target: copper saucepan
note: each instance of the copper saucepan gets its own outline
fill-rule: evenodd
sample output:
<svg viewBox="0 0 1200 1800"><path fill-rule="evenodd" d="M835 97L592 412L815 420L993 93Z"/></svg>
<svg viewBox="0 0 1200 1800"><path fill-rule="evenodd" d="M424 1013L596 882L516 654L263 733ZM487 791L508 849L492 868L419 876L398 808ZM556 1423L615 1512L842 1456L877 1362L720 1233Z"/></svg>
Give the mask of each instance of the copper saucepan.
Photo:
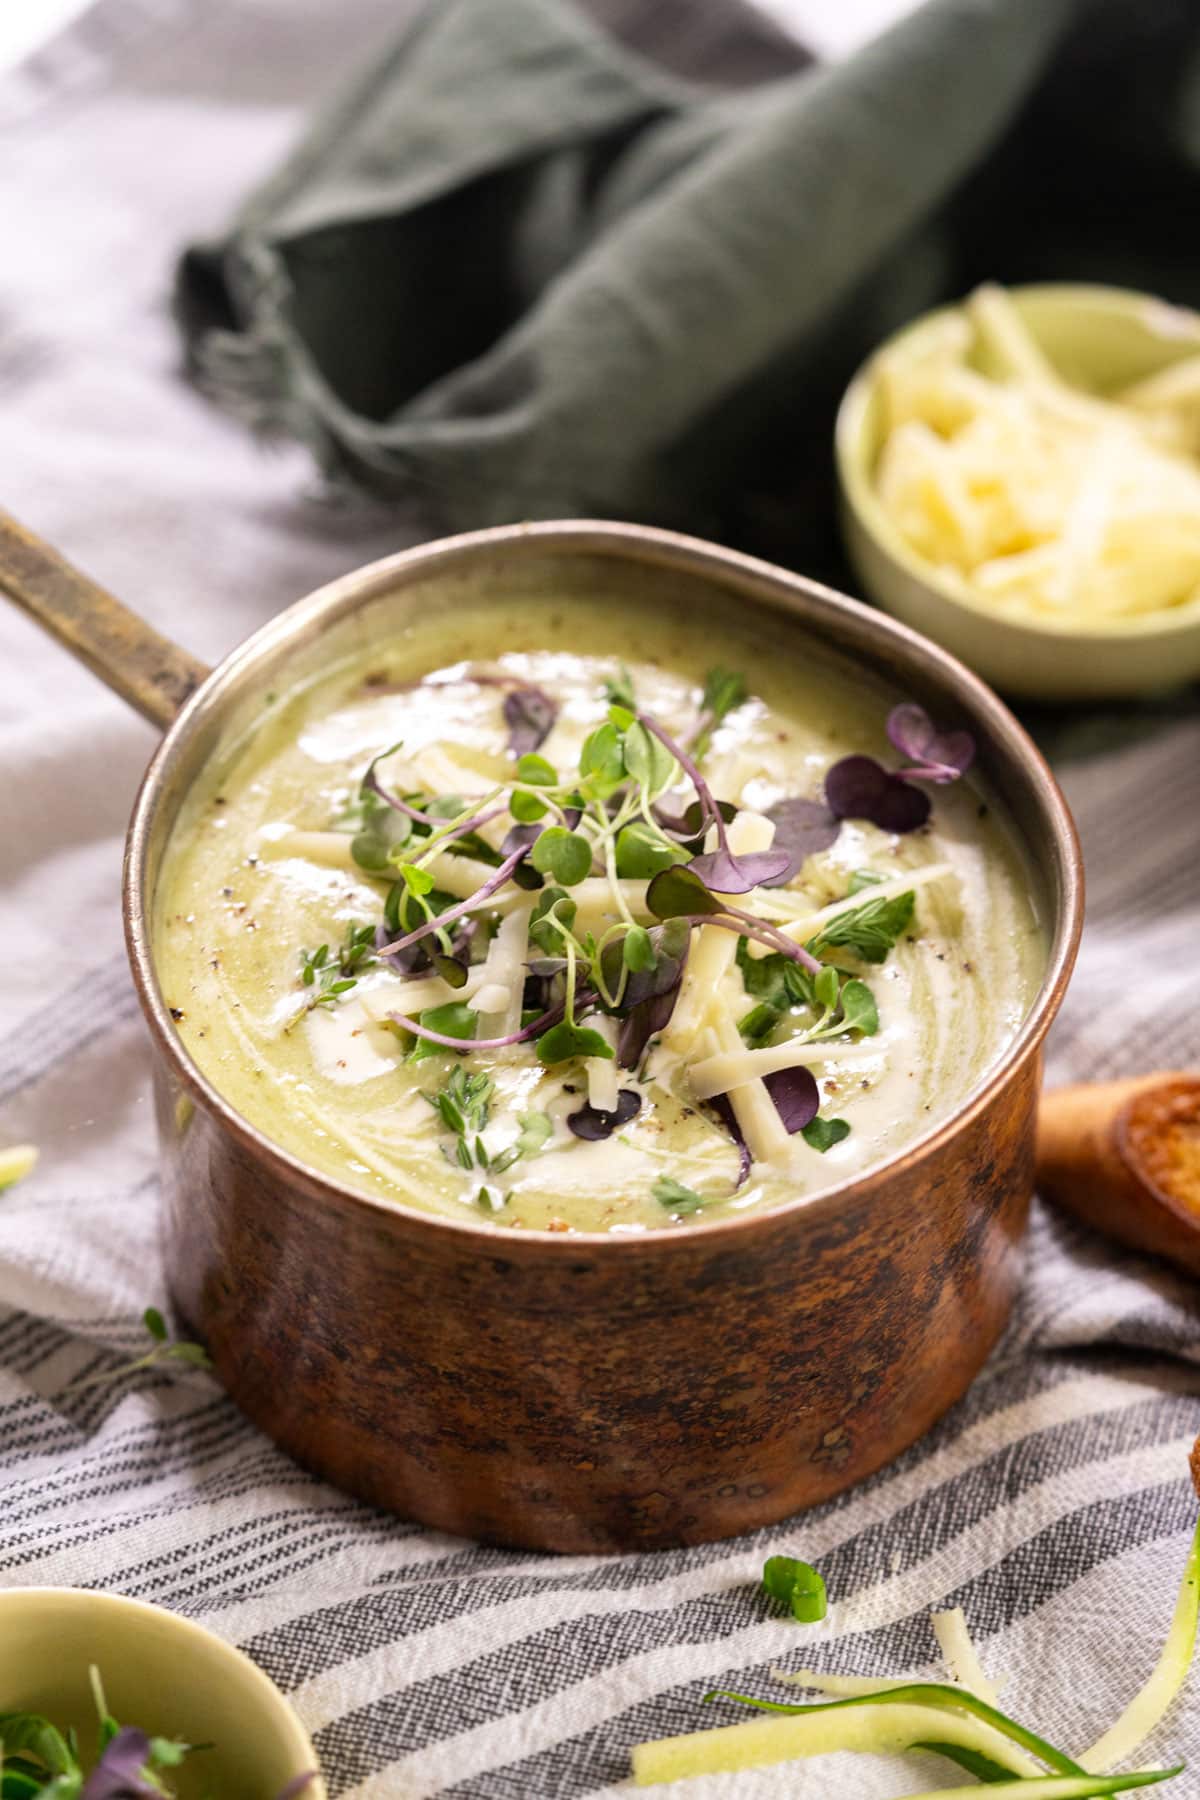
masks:
<svg viewBox="0 0 1200 1800"><path fill-rule="evenodd" d="M1002 1329L1019 1277L1019 1245L1031 1193L1040 1043L1064 995L1082 923L1082 879L1077 837L1060 791L1036 749L995 694L946 653L897 623L806 579L712 545L664 532L613 523L550 523L485 530L403 552L339 579L280 614L209 673L11 522L0 526L0 585L166 733L141 786L126 844L124 908L130 962L154 1045L168 1277L175 1304L209 1346L220 1378L240 1408L304 1465L371 1502L445 1530L530 1548L586 1551L655 1547L737 1534L828 1498L897 1456L962 1394ZM1044 984L1016 1040L964 1106L900 1155L827 1195L704 1225L636 1236L555 1235L449 1220L345 1190L270 1143L212 1088L181 1047L156 979L149 920L170 827L197 772L249 730L268 690L285 688L358 646L381 643L431 606L552 589L568 605L615 587L639 601L766 614L779 633L798 629L881 673L938 715L967 721L979 740L981 775L1005 800L1028 852L1051 942Z"/></svg>

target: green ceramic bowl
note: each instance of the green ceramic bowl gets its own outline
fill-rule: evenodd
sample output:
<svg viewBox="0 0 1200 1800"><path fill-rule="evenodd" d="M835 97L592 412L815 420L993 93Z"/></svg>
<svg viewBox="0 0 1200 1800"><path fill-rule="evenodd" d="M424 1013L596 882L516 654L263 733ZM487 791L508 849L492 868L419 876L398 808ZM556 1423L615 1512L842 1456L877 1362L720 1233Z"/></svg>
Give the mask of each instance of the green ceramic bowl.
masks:
<svg viewBox="0 0 1200 1800"><path fill-rule="evenodd" d="M1005 618L961 592L902 539L877 498L873 479L884 427L877 374L881 354L935 327L952 308L923 316L887 342L864 364L847 390L838 415L835 437L843 532L849 556L865 592L883 608L947 648L995 686L1013 695L1056 700L1130 697L1200 678L1200 604L1083 629ZM1102 286L1038 285L1009 290L1028 329L1067 381L1101 394L1126 386L1200 350L1200 316L1141 293Z"/></svg>
<svg viewBox="0 0 1200 1800"><path fill-rule="evenodd" d="M276 1687L249 1659L198 1624L155 1606L109 1594L62 1588L19 1588L0 1592L0 1711L41 1711L62 1729L75 1724L87 1767L96 1750L95 1709L88 1677L89 1663L98 1667L112 1714L121 1722L157 1735L215 1746L187 1760L174 1784L183 1800L215 1795L222 1800L273 1800L293 1777L318 1768L315 1752L302 1726ZM304 1790L304 1800L327 1800L320 1776Z"/></svg>

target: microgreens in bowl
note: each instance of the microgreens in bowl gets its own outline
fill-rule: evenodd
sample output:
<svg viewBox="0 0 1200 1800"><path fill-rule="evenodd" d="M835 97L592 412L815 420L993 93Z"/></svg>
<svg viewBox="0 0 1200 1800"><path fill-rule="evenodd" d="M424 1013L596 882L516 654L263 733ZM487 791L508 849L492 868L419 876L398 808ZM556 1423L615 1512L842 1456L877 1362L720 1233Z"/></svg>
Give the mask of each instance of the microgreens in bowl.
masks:
<svg viewBox="0 0 1200 1800"><path fill-rule="evenodd" d="M150 1735L136 1727L120 1725L109 1710L99 1672L93 1665L88 1671L97 1714L98 1757L89 1771L84 1769L75 1726L61 1728L44 1715L29 1710L0 1712L0 1800L173 1800L172 1773L190 1756L210 1747ZM315 1773L305 1773L288 1782L274 1800L297 1800L314 1781Z"/></svg>

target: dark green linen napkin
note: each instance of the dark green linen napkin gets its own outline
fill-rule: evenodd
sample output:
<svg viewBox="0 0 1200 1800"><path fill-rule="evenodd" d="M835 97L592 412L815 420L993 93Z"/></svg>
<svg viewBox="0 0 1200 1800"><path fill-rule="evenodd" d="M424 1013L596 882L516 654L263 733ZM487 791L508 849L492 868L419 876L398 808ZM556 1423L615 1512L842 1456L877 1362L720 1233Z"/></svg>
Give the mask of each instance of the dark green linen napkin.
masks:
<svg viewBox="0 0 1200 1800"><path fill-rule="evenodd" d="M894 325L981 279L1079 278L1142 285L1181 302L1200 302L1200 262L1191 248L1200 192L1200 5L1182 0L935 0L848 61L728 91L698 84L634 54L563 0L435 0L416 25L317 120L287 162L245 205L222 243L192 249L181 263L177 297L193 374L256 427L304 439L328 475L416 512L433 528L455 529L534 516L597 514L691 526L828 571L836 567L830 499L832 411L857 361Z"/></svg>

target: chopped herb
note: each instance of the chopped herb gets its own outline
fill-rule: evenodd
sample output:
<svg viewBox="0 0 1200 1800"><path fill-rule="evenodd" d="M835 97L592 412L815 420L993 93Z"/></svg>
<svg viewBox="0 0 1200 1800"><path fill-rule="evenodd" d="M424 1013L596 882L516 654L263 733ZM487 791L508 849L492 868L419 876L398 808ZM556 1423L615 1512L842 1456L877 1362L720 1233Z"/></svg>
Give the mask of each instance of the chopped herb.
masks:
<svg viewBox="0 0 1200 1800"><path fill-rule="evenodd" d="M470 1073L460 1064L454 1067L440 1090L436 1094L425 1093L424 1097L438 1113L449 1131L456 1137L476 1136L487 1127L488 1109L494 1085L490 1076L485 1073Z"/></svg>
<svg viewBox="0 0 1200 1800"><path fill-rule="evenodd" d="M151 1340L151 1348L142 1356L129 1363L70 1384L62 1393L72 1394L125 1379L129 1375L170 1363L177 1363L203 1370L211 1370L213 1365L207 1352L201 1344L192 1341L172 1339L164 1316L158 1308L151 1306L144 1310L142 1323Z"/></svg>
<svg viewBox="0 0 1200 1800"><path fill-rule="evenodd" d="M748 692L744 676L740 673L714 668L706 676L701 707L717 721L722 720L732 710L744 703Z"/></svg>
<svg viewBox="0 0 1200 1800"><path fill-rule="evenodd" d="M852 873L847 890L847 897L852 896L868 887L881 884L884 877L869 869L860 869Z"/></svg>
<svg viewBox="0 0 1200 1800"><path fill-rule="evenodd" d="M851 1128L847 1121L839 1118L828 1120L818 1116L802 1129L802 1135L811 1148L823 1154L833 1146L842 1141L849 1135Z"/></svg>
<svg viewBox="0 0 1200 1800"><path fill-rule="evenodd" d="M767 1559L763 1567L762 1586L766 1593L789 1610L796 1619L807 1623L816 1622L826 1617L827 1603L825 1583L818 1571L806 1562L783 1555L776 1555Z"/></svg>
<svg viewBox="0 0 1200 1800"><path fill-rule="evenodd" d="M705 1198L689 1187L668 1176L664 1175L656 1179L651 1190L654 1199L665 1209L679 1216L688 1216L701 1210L707 1203Z"/></svg>
<svg viewBox="0 0 1200 1800"><path fill-rule="evenodd" d="M603 685L603 691L607 700L612 704L621 706L632 713L636 706L633 678L627 666L620 664L616 675L608 678Z"/></svg>
<svg viewBox="0 0 1200 1800"><path fill-rule="evenodd" d="M553 1134L553 1122L547 1113L535 1111L520 1116L518 1137L512 1145L491 1159L490 1169L493 1174L503 1173L518 1160L535 1156L544 1148Z"/></svg>
<svg viewBox="0 0 1200 1800"><path fill-rule="evenodd" d="M828 949L844 948L871 964L881 964L912 921L915 908L915 893L910 889L895 897L870 900L858 907L836 914L823 925L819 933L808 945L809 951L818 956Z"/></svg>
<svg viewBox="0 0 1200 1800"><path fill-rule="evenodd" d="M351 923L341 946L333 957L326 942L311 952L301 952L301 984L316 990L307 1003L309 1011L317 1007L332 1007L340 997L354 987L359 973L375 959L376 927L372 924L356 926Z"/></svg>

